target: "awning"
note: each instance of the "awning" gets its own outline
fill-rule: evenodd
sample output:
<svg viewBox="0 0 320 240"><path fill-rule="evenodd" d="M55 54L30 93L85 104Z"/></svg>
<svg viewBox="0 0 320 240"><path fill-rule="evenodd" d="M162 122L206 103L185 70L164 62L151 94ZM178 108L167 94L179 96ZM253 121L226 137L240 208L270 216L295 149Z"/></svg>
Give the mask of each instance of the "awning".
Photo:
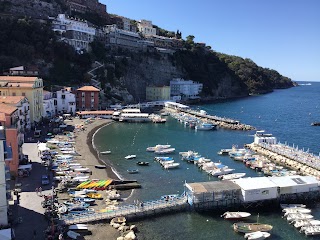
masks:
<svg viewBox="0 0 320 240"><path fill-rule="evenodd" d="M9 229L4 229L0 230L0 239L3 240L12 240L12 233L11 228L7 228Z"/></svg>

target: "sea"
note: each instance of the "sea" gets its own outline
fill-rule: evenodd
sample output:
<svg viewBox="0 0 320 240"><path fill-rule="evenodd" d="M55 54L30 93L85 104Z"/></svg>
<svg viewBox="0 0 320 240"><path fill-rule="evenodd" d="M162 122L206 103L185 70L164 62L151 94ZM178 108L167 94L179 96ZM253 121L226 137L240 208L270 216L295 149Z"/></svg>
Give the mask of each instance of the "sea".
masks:
<svg viewBox="0 0 320 240"><path fill-rule="evenodd" d="M125 179L136 179L142 185L141 189L134 190L126 203L131 203L135 200L144 201L155 200L166 194L182 194L184 190L184 183L215 181L220 181L215 177L210 176L193 165L181 160L179 152L191 150L199 152L203 156L215 162L219 161L228 166L235 169L235 172L245 172L247 177L257 177L263 175L247 167L242 163L234 161L227 156L221 156L216 153L221 149L230 148L235 145L241 148L246 144L253 142L253 135L256 131L239 131L223 129L218 129L214 131L198 131L188 128L168 115L166 124L138 123L123 123L115 122L99 130L94 137L94 144L98 151L112 150L111 154L107 156L119 176ZM195 109L205 110L208 114L231 118L273 134L282 143L317 154L320 152L320 127L311 126L311 122L320 121L320 82L300 82L300 86L287 89L275 90L274 92L262 95L250 96L245 98L216 103L191 106ZM233 221L224 220L217 211L198 212L191 210L183 212L176 212L134 220L140 231L136 234L140 240L166 240L243 239L244 235L234 232L232 227ZM252 214L248 221L265 223L273 225L270 239L320 239L315 237L308 237L301 233L285 220L279 206L271 207L273 208L249 210ZM155 154L151 152L146 152L146 148L157 144L169 144L176 149L175 153L170 155L181 165L176 169L165 170L154 160ZM315 219L320 219L320 204L306 205L311 208ZM150 161L150 166L137 166L136 161ZM139 169L139 173L134 175L126 173L128 169ZM138 155L136 159L127 161L124 157L132 154Z"/></svg>

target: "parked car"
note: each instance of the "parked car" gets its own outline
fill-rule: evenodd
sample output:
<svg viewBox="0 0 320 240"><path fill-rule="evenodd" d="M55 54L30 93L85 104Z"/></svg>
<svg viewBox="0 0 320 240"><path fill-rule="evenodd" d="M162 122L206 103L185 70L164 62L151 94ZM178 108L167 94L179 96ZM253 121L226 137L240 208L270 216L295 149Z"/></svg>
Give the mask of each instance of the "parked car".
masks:
<svg viewBox="0 0 320 240"><path fill-rule="evenodd" d="M42 175L41 180L41 184L44 185L48 185L50 183L48 175Z"/></svg>

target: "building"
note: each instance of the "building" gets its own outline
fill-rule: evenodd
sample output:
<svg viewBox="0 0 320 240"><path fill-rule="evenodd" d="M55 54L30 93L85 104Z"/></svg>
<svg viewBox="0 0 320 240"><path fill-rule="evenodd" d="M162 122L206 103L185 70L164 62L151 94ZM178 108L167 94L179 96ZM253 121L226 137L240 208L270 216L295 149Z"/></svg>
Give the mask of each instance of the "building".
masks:
<svg viewBox="0 0 320 240"><path fill-rule="evenodd" d="M139 48L140 46L139 41L141 40L141 36L137 33L117 28L117 25L113 24L115 25L107 25L104 29L104 30L107 35L107 40L106 44L109 45L116 45L124 47L133 48Z"/></svg>
<svg viewBox="0 0 320 240"><path fill-rule="evenodd" d="M21 126L19 126L19 122L18 109L17 107L6 104L0 103L0 125L4 127L5 127L5 135L7 143L12 149L12 160L7 163L8 166L12 175L17 176L18 173L19 161L21 154L21 147L24 141L24 135L21 130Z"/></svg>
<svg viewBox="0 0 320 240"><path fill-rule="evenodd" d="M76 90L76 106L77 110L98 110L99 102L99 94L100 90L92 86L85 86Z"/></svg>
<svg viewBox="0 0 320 240"><path fill-rule="evenodd" d="M72 93L72 91L70 87L69 88L65 88L60 90L56 92L56 109L58 114L64 113L75 114L76 110L76 97L74 93Z"/></svg>
<svg viewBox="0 0 320 240"><path fill-rule="evenodd" d="M186 80L178 78L170 81L171 92L171 96L182 96L182 98L183 100L188 99L194 99L199 98L199 94L201 93L203 86L203 84L201 83L194 82L191 80Z"/></svg>
<svg viewBox="0 0 320 240"><path fill-rule="evenodd" d="M89 47L89 43L93 41L95 36L95 28L89 26L87 21L71 17L69 17L64 14L59 14L57 18L53 19L52 24L52 30L60 35L60 40L66 42L77 50L84 50L88 51Z"/></svg>
<svg viewBox="0 0 320 240"><path fill-rule="evenodd" d="M142 34L146 36L147 35L156 35L156 28L153 27L152 22L153 21L145 20L140 20L137 24L138 29Z"/></svg>
<svg viewBox="0 0 320 240"><path fill-rule="evenodd" d="M0 99L0 104L6 104L17 107L18 111L18 119L19 117L18 125L18 129L22 131L30 130L31 126L30 115L30 105L28 99L24 96L1 96ZM1 113L1 108L0 111Z"/></svg>
<svg viewBox="0 0 320 240"><path fill-rule="evenodd" d="M7 146L5 135L5 131L3 126L0 126L0 225L5 226L9 225L8 224L8 213L7 215L8 207L8 202L7 185L6 180L10 180L10 176L8 173L8 168L6 165L6 163L11 161L12 157L11 150L11 148ZM1 115L0 113L0 117L1 119Z"/></svg>
<svg viewBox="0 0 320 240"><path fill-rule="evenodd" d="M254 136L254 143L257 144L265 143L268 144L277 144L277 138L275 137L271 134L266 134L264 130L259 130L261 131L256 131L255 135Z"/></svg>
<svg viewBox="0 0 320 240"><path fill-rule="evenodd" d="M93 12L98 14L102 17L108 17L106 5L101 3L100 4L98 0L66 0L66 4L69 8L70 11L78 12L83 13L89 12Z"/></svg>
<svg viewBox="0 0 320 240"><path fill-rule="evenodd" d="M146 39L154 43L154 46L159 48L172 49L182 49L183 47L183 40L174 38L170 38L162 36L154 35L148 35L150 36L146 36Z"/></svg>
<svg viewBox="0 0 320 240"><path fill-rule="evenodd" d="M170 100L170 86L155 87L151 86L147 86L146 89L146 100L151 101L159 101Z"/></svg>
<svg viewBox="0 0 320 240"><path fill-rule="evenodd" d="M42 118L43 110L43 79L36 77L12 76L0 76L0 96L24 96L28 99L30 106L30 121L32 126L35 122L39 122Z"/></svg>
<svg viewBox="0 0 320 240"><path fill-rule="evenodd" d="M49 119L55 116L56 114L56 100L53 93L48 91L43 91L43 117Z"/></svg>
<svg viewBox="0 0 320 240"><path fill-rule="evenodd" d="M22 66L17 66L19 67L14 67L9 69L9 72L5 72L4 74L6 75L17 76L37 76L39 75L39 71L37 67L33 66L28 67Z"/></svg>

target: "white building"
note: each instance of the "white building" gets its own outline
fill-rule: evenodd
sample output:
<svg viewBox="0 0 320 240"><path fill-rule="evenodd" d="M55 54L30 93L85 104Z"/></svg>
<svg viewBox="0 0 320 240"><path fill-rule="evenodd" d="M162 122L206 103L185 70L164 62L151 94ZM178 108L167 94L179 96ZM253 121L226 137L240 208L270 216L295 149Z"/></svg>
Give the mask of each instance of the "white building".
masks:
<svg viewBox="0 0 320 240"><path fill-rule="evenodd" d="M73 95L71 88L65 88L56 92L56 107L57 113L64 113L75 114L76 112L76 97L74 93Z"/></svg>
<svg viewBox="0 0 320 240"><path fill-rule="evenodd" d="M265 131L263 130L259 130L261 131L256 131L255 135L254 136L254 143L257 144L276 144L277 142L276 136L275 138L272 134L265 133Z"/></svg>
<svg viewBox="0 0 320 240"><path fill-rule="evenodd" d="M7 213L8 207L6 183L6 178L7 170L5 166L5 161L11 159L9 158L13 156L9 156L7 152L6 153L8 147L6 146L5 135L5 131L3 126L0 126L0 225L8 226L8 218Z"/></svg>
<svg viewBox="0 0 320 240"><path fill-rule="evenodd" d="M59 33L60 35L60 39L66 42L72 46L77 50L81 50L84 49L88 52L89 43L93 41L94 40L95 32L96 32L95 28L89 26L87 21L75 18L69 17L64 14L58 14L57 18L53 19L52 24L52 30Z"/></svg>
<svg viewBox="0 0 320 240"><path fill-rule="evenodd" d="M199 98L199 96L197 96L201 93L203 86L203 84L201 83L194 82L191 80L186 80L178 78L170 81L171 92L171 96L182 96L183 99L192 99Z"/></svg>
<svg viewBox="0 0 320 240"><path fill-rule="evenodd" d="M144 20L140 20L137 25L137 26L139 30L139 32L140 32L144 35L156 35L156 28L153 27L152 22L153 21Z"/></svg>
<svg viewBox="0 0 320 240"><path fill-rule="evenodd" d="M141 36L137 33L125 30L119 29L115 24L113 25L107 25L104 29L107 35L107 44L113 45L117 45L125 47L133 48L137 48L141 46L140 45L139 41L141 40Z"/></svg>
<svg viewBox="0 0 320 240"><path fill-rule="evenodd" d="M24 96L1 96L0 99L0 103L6 104L17 107L17 116L19 117L19 121L17 123L18 130L30 130L31 126L30 115L30 105L28 99Z"/></svg>
<svg viewBox="0 0 320 240"><path fill-rule="evenodd" d="M47 118L51 118L55 116L56 115L56 111L55 100L53 97L53 93L52 92L44 91L43 94L43 117Z"/></svg>

